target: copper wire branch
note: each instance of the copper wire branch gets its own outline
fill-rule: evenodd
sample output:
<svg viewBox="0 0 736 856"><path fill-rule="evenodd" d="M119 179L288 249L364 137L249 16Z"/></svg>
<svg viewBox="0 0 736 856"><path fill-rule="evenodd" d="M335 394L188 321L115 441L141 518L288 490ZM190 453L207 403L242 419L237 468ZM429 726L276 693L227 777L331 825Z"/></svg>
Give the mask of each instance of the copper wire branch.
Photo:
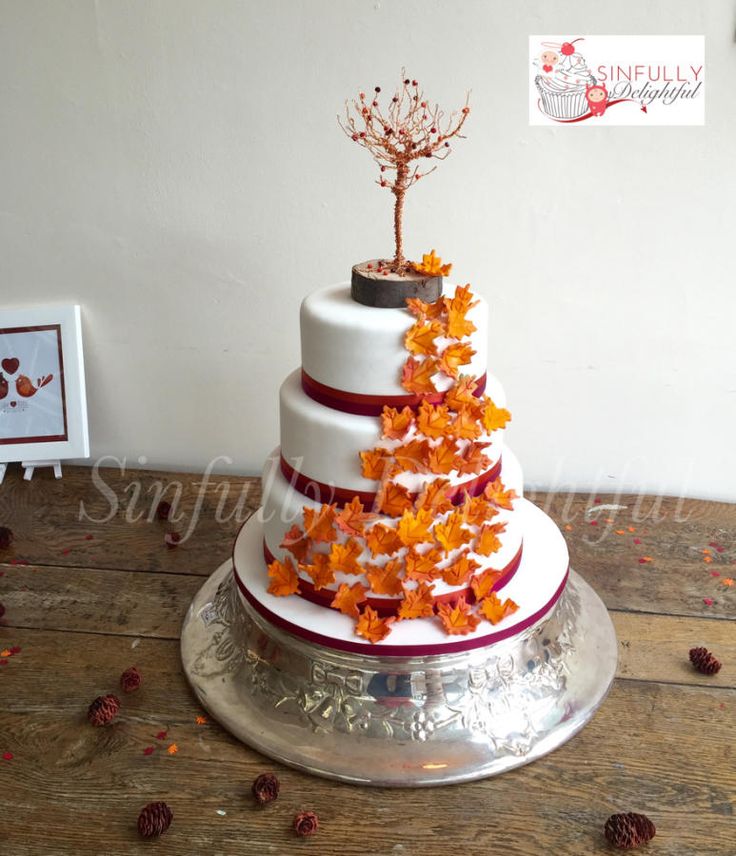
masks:
<svg viewBox="0 0 736 856"><path fill-rule="evenodd" d="M465 138L460 132L470 111L468 94L463 107L447 116L437 104L430 105L416 80L407 78L402 69L402 83L386 106L382 108L379 99L381 88L376 85L372 97L361 91L356 99L345 103L345 117L337 116L340 127L350 139L369 150L379 167L379 176L375 183L382 187L388 187L394 196L394 225L395 253L389 268L401 275L409 269L403 250L403 208L406 190L436 169L437 163L424 170L415 160L444 160L451 152L450 140Z"/></svg>

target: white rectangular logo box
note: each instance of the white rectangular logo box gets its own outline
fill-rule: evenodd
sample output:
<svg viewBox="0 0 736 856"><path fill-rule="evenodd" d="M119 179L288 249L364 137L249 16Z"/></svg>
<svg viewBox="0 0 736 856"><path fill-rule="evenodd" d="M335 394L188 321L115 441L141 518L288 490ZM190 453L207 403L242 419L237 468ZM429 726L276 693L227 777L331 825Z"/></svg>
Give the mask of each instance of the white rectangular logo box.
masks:
<svg viewBox="0 0 736 856"><path fill-rule="evenodd" d="M529 125L596 127L604 125L649 126L705 125L705 38L697 35L620 36L590 35L584 36L537 35L529 37Z"/></svg>

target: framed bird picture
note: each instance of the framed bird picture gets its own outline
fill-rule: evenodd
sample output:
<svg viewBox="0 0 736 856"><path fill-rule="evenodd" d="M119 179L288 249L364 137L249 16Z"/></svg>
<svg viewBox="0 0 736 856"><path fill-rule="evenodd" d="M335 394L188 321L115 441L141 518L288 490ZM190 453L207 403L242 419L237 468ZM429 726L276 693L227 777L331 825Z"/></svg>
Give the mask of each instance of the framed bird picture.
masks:
<svg viewBox="0 0 736 856"><path fill-rule="evenodd" d="M0 309L0 467L11 461L32 461L37 466L49 461L89 457L89 446L80 307L75 305Z"/></svg>

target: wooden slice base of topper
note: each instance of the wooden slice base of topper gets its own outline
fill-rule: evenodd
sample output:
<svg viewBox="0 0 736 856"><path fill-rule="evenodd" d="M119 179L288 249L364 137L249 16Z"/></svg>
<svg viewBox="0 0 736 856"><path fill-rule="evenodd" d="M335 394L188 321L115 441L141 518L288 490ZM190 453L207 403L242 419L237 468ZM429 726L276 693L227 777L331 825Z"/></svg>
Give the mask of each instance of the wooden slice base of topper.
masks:
<svg viewBox="0 0 736 856"><path fill-rule="evenodd" d="M352 268L351 287L351 296L354 301L367 306L379 308L405 308L407 298L418 298L428 303L436 302L442 294L442 276L429 276L412 271L401 274L391 272L385 273L389 261L374 259L356 265Z"/></svg>

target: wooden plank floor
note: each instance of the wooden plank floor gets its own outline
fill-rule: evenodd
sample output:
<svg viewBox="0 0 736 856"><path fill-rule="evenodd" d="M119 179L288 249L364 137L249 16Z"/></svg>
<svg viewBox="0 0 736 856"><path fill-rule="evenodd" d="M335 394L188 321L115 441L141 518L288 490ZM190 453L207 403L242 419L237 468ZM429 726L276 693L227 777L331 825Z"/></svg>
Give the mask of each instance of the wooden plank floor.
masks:
<svg viewBox="0 0 736 856"><path fill-rule="evenodd" d="M159 853L164 854L284 854L307 851L324 856L504 853L508 856L608 853L600 829L614 811L643 811L655 821L659 833L645 852L698 856L736 853L736 778L733 747L736 723L736 585L736 505L630 496L531 495L560 525L569 543L573 567L595 587L610 608L620 641L618 678L608 699L587 728L558 751L532 765L486 781L429 790L364 789L316 779L276 765L231 738L213 721L195 723L202 712L187 686L179 664L178 639L183 613L205 577L228 557L234 531L260 501L257 480L170 474L68 467L59 483L42 470L28 484L12 469L0 490L0 522L16 533L12 549L0 553L0 600L6 611L0 625L0 648L21 647L0 666L0 853L10 856ZM85 710L94 696L116 689L120 671L136 663L145 677L142 689L127 697L116 725L96 730L86 723ZM156 843L139 841L134 825L141 805L165 798L176 815L170 831ZM258 772L275 769L282 781L281 799L263 811L252 806L248 786ZM716 651L725 666L710 679L695 673L686 659L689 647L703 644ZM153 519L156 490L167 484L180 489L179 519L166 524ZM315 839L296 840L289 827L294 812L304 807L318 811L323 826ZM167 549L163 536L174 530L184 535L177 549Z"/></svg>

